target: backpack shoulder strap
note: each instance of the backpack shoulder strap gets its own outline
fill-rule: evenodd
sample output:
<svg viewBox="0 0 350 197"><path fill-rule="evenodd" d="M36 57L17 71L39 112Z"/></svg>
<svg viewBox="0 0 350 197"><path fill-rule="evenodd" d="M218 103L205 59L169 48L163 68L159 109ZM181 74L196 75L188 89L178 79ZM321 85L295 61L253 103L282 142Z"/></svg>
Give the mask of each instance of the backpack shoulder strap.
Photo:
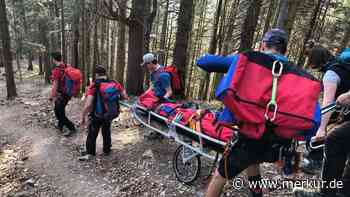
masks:
<svg viewBox="0 0 350 197"><path fill-rule="evenodd" d="M103 81L99 81L95 80L95 88L94 101L94 105L93 109L95 114L96 110L96 107L98 103L97 103L100 99L100 102L103 102L102 96L100 92L100 86L102 82L105 82ZM102 103L102 113L105 113L105 109Z"/></svg>

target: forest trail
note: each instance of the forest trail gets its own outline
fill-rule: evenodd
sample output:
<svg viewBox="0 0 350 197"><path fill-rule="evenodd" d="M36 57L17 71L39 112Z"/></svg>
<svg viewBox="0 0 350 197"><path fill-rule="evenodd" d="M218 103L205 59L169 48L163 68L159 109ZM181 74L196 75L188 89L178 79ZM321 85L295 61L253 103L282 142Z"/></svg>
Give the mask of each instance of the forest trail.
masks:
<svg viewBox="0 0 350 197"><path fill-rule="evenodd" d="M55 122L51 104L47 99L50 87L41 85L40 79L31 79L17 85L20 97L12 101L6 101L3 93L0 98L0 139L0 157L3 149L7 153L12 151L8 151L12 146L14 155L20 155L15 163L15 169L19 174L20 179L15 180L16 184L9 182L0 186L0 196L16 196L16 194L27 196L74 196L78 197L95 196L189 196L203 193L196 191L201 189L191 186L187 186L178 182L173 174L171 161L176 145L171 143L169 147L167 140L151 142L143 140L143 136L130 118L128 112L122 113L120 119L123 124L115 123L112 130L113 155L106 158L98 155L94 161L88 162L80 162L76 159L79 155L78 149L85 143L86 135L85 130L80 129L77 133L68 138L63 137L53 126ZM80 100L74 97L67 108L67 114L76 124L80 114ZM97 154L102 152L102 140L99 136L97 147ZM5 81L0 80L0 92L5 92ZM0 158L0 166L6 166L6 162ZM198 184L202 189L204 184ZM13 192L6 193L6 189Z"/></svg>
<svg viewBox="0 0 350 197"><path fill-rule="evenodd" d="M32 170L41 175L50 179L50 182L54 183L59 186L58 188L64 196L111 196L114 188L108 187L103 187L107 185L105 180L92 171L80 170L81 165L76 160L69 149L72 144L78 139L77 137L70 139L61 138L56 131L50 128L42 128L38 126L28 124L36 121L26 119L25 115L32 115L36 114L36 109L46 103L45 96L49 91L48 87L41 87L39 93L36 86L25 85L20 87L21 91L21 96L14 104L10 105L1 106L0 110L2 114L0 117L1 135L10 135L15 136L17 142L25 142L24 147L26 150L28 159L25 163L25 167ZM30 95L33 93L38 93L35 95Z"/></svg>
<svg viewBox="0 0 350 197"><path fill-rule="evenodd" d="M158 141L148 141L143 138L144 129L137 127L128 110L123 108L120 117L113 124L112 134L113 154L107 158L99 155L102 151L102 140L99 136L97 147L97 156L95 160L88 162L79 162L76 158L80 155L79 151L84 144L86 137L86 130L82 129L67 139L54 128L55 119L52 110L52 105L47 99L50 90L50 86L44 86L41 79L26 79L23 83L18 84L19 97L12 101L7 101L2 93L0 97L0 155L0 179L6 176L6 181L0 181L0 196L65 196L69 197L140 196L159 196L166 197L170 196L200 197L204 194L208 181L207 177L211 163L202 159L202 169L200 177L191 185L184 185L176 180L172 167L172 156L178 144L167 140ZM76 124L79 119L81 107L81 100L73 98L67 108L67 114ZM281 178L274 164L262 164L264 177L272 179ZM247 196L247 188L236 190L231 186L227 186L224 196ZM267 191L268 196L291 196L291 190ZM5 92L5 81L0 78L0 91ZM14 173L11 176L5 174Z"/></svg>

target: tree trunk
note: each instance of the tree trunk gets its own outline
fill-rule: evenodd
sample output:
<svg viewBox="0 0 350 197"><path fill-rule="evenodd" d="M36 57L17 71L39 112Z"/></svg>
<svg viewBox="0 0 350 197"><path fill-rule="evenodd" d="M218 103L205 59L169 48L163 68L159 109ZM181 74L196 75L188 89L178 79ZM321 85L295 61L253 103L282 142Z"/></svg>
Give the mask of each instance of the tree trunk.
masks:
<svg viewBox="0 0 350 197"><path fill-rule="evenodd" d="M17 18L15 13L13 13L13 17L14 33L17 47L16 50L16 56L17 72L19 72L20 81L22 82L23 81L22 72L20 61L20 57L23 51L23 47L22 38L19 28L17 19L15 18ZM0 67L2 67L3 66L2 55L1 56L2 52L0 49Z"/></svg>
<svg viewBox="0 0 350 197"><path fill-rule="evenodd" d="M165 54L166 42L167 26L168 14L169 4L169 0L166 0L166 5L164 9L163 18L162 29L160 43L160 52L158 58L160 64L164 64L165 62Z"/></svg>
<svg viewBox="0 0 350 197"><path fill-rule="evenodd" d="M24 32L27 37L29 33L28 29L28 25L27 21L26 12L24 1L25 0L22 0L20 1L21 11L22 12L21 15L23 23ZM27 70L29 71L33 71L33 65L32 60L33 62L33 56L32 51L30 48L27 54L28 65Z"/></svg>
<svg viewBox="0 0 350 197"><path fill-rule="evenodd" d="M19 72L20 82L23 82L22 71L21 70L20 57L20 53L19 55L17 52L16 57L17 71Z"/></svg>
<svg viewBox="0 0 350 197"><path fill-rule="evenodd" d="M126 47L126 25L122 22L118 21L118 25L117 34L118 34L117 41L117 49L116 68L116 80L121 83L125 82L124 81L124 73L125 67L126 61L125 63ZM120 9L120 13L121 17L125 18L126 16L126 10L124 9ZM126 6L127 0L123 0L120 2L122 7L125 8Z"/></svg>
<svg viewBox="0 0 350 197"><path fill-rule="evenodd" d="M143 91L143 86L144 72L140 65L144 51L144 27L142 23L144 20L145 13L144 6L147 0L132 0L132 7L130 15L129 28L128 57L127 78L126 83L126 87L129 93L133 95L140 95Z"/></svg>
<svg viewBox="0 0 350 197"><path fill-rule="evenodd" d="M146 16L144 19L144 52L150 52L150 45L151 39L150 37L152 30L154 19L156 17L157 13L157 0L152 0L152 3L151 0L147 0L145 8ZM150 80L149 79L150 77L148 72L146 72L145 75L145 83L148 84ZM151 9L152 6L152 11Z"/></svg>
<svg viewBox="0 0 350 197"><path fill-rule="evenodd" d="M157 14L157 0L146 0L146 10L145 8L146 15L144 24L144 33L145 39L144 37L145 43L144 42L145 47L144 50L145 52L149 52L150 50L150 33L151 35L154 19ZM151 11L151 7L152 5L152 9Z"/></svg>
<svg viewBox="0 0 350 197"><path fill-rule="evenodd" d="M33 71L33 63L32 63L34 58L33 57L32 53L30 52L29 51L28 58L28 66L27 70L29 71Z"/></svg>
<svg viewBox="0 0 350 197"><path fill-rule="evenodd" d="M78 10L77 12L76 10L74 14L73 25L73 38L72 55L72 62L73 66L82 68L79 65L79 18L80 18ZM79 10L79 7L78 7L81 1L82 0L75 0L75 8Z"/></svg>
<svg viewBox="0 0 350 197"><path fill-rule="evenodd" d="M40 33L41 42L45 47L45 52L42 53L44 66L45 82L46 83L48 84L50 81L49 77L51 73L50 72L51 69L50 68L49 54L48 52L50 48L49 40L48 35L49 28L46 20L45 19L41 19L38 23L38 29Z"/></svg>
<svg viewBox="0 0 350 197"><path fill-rule="evenodd" d="M318 15L319 9L321 5L322 0L318 0L313 12L312 16L310 20L310 25L309 25L303 41L302 47L300 52L298 61L297 65L299 66L303 66L305 59L305 54L304 56L306 45L306 43L311 39L313 30L314 30L316 19Z"/></svg>
<svg viewBox="0 0 350 197"><path fill-rule="evenodd" d="M222 6L222 0L218 0L218 6L215 15L213 27L212 34L209 46L209 52L210 54L214 54L216 53L217 45L217 35L218 27L220 19L221 10Z"/></svg>
<svg viewBox="0 0 350 197"><path fill-rule="evenodd" d="M83 82L82 89L83 93L85 91L86 83L87 82L86 79L87 78L86 73L87 73L86 70L88 67L86 63L86 44L87 40L86 36L87 34L86 30L87 31L86 27L87 27L86 23L87 20L85 8L85 0L80 0L81 12L82 13L81 16L81 46L80 50L81 54L81 69L83 76Z"/></svg>
<svg viewBox="0 0 350 197"><path fill-rule="evenodd" d="M340 48L342 50L347 47L348 44L350 40L350 24L348 21L346 28L344 36L341 43Z"/></svg>
<svg viewBox="0 0 350 197"><path fill-rule="evenodd" d="M231 51L232 53L232 43L231 45L234 30L235 26L235 21L237 13L237 8L239 4L239 0L234 0L232 3L228 20L229 21L228 28L226 32L223 49L223 53L224 55L228 55Z"/></svg>
<svg viewBox="0 0 350 197"><path fill-rule="evenodd" d="M94 26L93 43L93 55L92 71L92 79L95 80L95 69L97 64L99 64L99 56L98 39L98 30L99 16L97 15L95 15L94 22ZM95 10L97 13L98 7L98 0L96 0L94 2Z"/></svg>
<svg viewBox="0 0 350 197"><path fill-rule="evenodd" d="M320 23L321 21L321 25L319 27L315 37L315 41L319 41L325 29L326 18L329 8L330 8L330 4L332 0L326 0L325 5L325 10L323 14Z"/></svg>
<svg viewBox="0 0 350 197"><path fill-rule="evenodd" d="M4 62L6 77L7 97L8 99L12 99L17 96L16 87L14 77L12 61L11 44L9 29L9 25L6 13L6 7L5 0L0 0L0 32L2 47L3 47L2 58Z"/></svg>
<svg viewBox="0 0 350 197"><path fill-rule="evenodd" d="M273 15L275 8L276 0L271 0L270 3L268 10L267 16L266 16L263 32L264 35L270 28L270 25Z"/></svg>
<svg viewBox="0 0 350 197"><path fill-rule="evenodd" d="M61 14L60 12L61 16L61 50L63 61L65 62L67 61L66 48L65 31L65 23L64 19L65 21L64 12L64 0L61 0L61 6L60 4L61 10Z"/></svg>
<svg viewBox="0 0 350 197"><path fill-rule="evenodd" d="M239 49L240 53L241 51L250 50L252 46L253 42L254 36L255 31L259 17L261 4L262 4L262 0L254 0L253 2L252 0L247 11L247 15L242 26L242 28L240 40L241 40Z"/></svg>
<svg viewBox="0 0 350 197"><path fill-rule="evenodd" d="M279 11L276 27L279 28L280 28L284 29L286 22L287 24L288 16L288 8L289 10L288 4L289 0L280 0Z"/></svg>
<svg viewBox="0 0 350 197"><path fill-rule="evenodd" d="M222 3L222 0L218 0L218 4L215 15L214 20L213 29L211 38L209 46L209 52L210 54L214 54L216 53L217 45L217 32L220 19ZM209 99L210 91L210 79L211 74L209 73L205 73L205 82L204 91L206 92L205 95L204 99L207 100Z"/></svg>
<svg viewBox="0 0 350 197"><path fill-rule="evenodd" d="M297 13L298 7L300 4L300 0L281 0L281 4L280 6L278 19L277 24L277 28L280 28L286 31L287 35L289 36L293 28L293 26L295 19Z"/></svg>
<svg viewBox="0 0 350 197"><path fill-rule="evenodd" d="M168 14L169 4L169 0L166 0L166 5L164 10L163 17L162 29L160 43L160 52L158 58L160 64L164 64L165 62L165 54L166 42L167 26Z"/></svg>
<svg viewBox="0 0 350 197"><path fill-rule="evenodd" d="M43 61L42 54L40 53L38 58L39 60L39 75L43 75Z"/></svg>
<svg viewBox="0 0 350 197"><path fill-rule="evenodd" d="M189 35L191 31L192 27L192 22L194 5L194 1L192 0L181 0L180 6L180 10L177 27L178 27L176 35L176 39L174 51L173 53L174 61L173 65L177 66L179 73L179 74L181 78L182 88L184 88L186 76L185 77L186 73L187 64L186 66L187 58L187 54L189 38ZM184 97L184 92L182 89L182 95L178 95Z"/></svg>
<svg viewBox="0 0 350 197"><path fill-rule="evenodd" d="M115 75L115 62L116 46L116 33L117 29L116 24L113 20L111 27L112 25L111 39L110 54L110 71L109 75L111 79L113 79L115 78L114 73ZM118 81L122 83L124 81Z"/></svg>
<svg viewBox="0 0 350 197"><path fill-rule="evenodd" d="M101 21L99 29L101 30L100 32L99 41L100 39L99 52L99 58L98 64L99 64L103 65L106 69L107 71L108 69L108 63L105 61L109 59L106 58L106 53L105 47L107 35L106 37L107 32L106 34L107 27L107 23L106 19L102 18L99 20Z"/></svg>

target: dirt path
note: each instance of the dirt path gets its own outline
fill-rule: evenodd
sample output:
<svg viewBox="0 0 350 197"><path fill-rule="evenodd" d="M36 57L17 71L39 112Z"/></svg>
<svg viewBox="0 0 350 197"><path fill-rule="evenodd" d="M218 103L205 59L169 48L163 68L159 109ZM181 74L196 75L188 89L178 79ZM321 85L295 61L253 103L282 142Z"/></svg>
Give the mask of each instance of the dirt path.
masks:
<svg viewBox="0 0 350 197"><path fill-rule="evenodd" d="M172 172L171 157L176 146L166 144L169 142L149 142L144 140L136 127L128 125L130 121L127 113L122 114L124 125L115 125L112 133L113 147L113 156L106 158L97 155L96 160L88 163L77 161L78 152L77 148L85 142L86 131L82 130L70 138L66 138L53 128L54 120L50 105L46 100L50 88L42 85L36 81L28 80L18 86L19 98L14 101L5 101L2 94L0 109L1 113L0 118L0 136L12 139L8 143L19 147L24 152L26 159L22 170L32 171L32 177L26 177L20 181L33 180L36 185L25 195L41 195L34 187L39 187L41 182L55 189L53 196L176 196L193 196L196 188L186 186L177 182ZM67 110L68 116L77 122L80 108L78 99L73 99ZM21 183L16 191L27 190L25 183ZM98 139L97 151L101 153L101 139ZM4 81L0 81L1 92L5 91ZM17 193L13 191L10 195ZM33 194L32 189L37 193Z"/></svg>
<svg viewBox="0 0 350 197"><path fill-rule="evenodd" d="M51 105L47 100L49 87L43 85L40 79L29 79L18 85L19 97L13 101L6 101L5 94L0 94L0 196L54 196L80 197L141 196L159 196L163 197L180 196L202 196L208 183L207 177L209 169L209 162L202 161L202 172L198 180L191 186L182 184L176 180L172 167L172 156L177 146L174 142L165 141L150 141L143 139L143 131L135 126L128 112L122 113L119 120L113 124L112 134L113 154L109 157L97 156L95 160L90 162L81 162L77 161L79 147L85 143L86 131L82 129L71 137L67 138L53 128L55 121ZM80 100L74 98L67 108L67 115L76 122L81 109ZM280 177L273 164L263 164L264 176L272 178ZM247 196L247 187L237 191L229 186L223 196ZM280 191L268 191L266 196L291 196L291 190L282 190ZM0 77L0 92L5 93L5 82ZM100 154L102 140L99 136L97 150Z"/></svg>

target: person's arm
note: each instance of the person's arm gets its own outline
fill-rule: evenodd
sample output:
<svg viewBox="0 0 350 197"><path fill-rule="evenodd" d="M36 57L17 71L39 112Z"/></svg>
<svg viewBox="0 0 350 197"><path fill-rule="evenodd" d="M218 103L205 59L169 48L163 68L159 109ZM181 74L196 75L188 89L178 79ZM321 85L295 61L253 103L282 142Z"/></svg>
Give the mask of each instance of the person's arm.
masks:
<svg viewBox="0 0 350 197"><path fill-rule="evenodd" d="M173 92L171 86L170 86L166 88L166 94L164 95L164 99L166 99L170 98L173 94Z"/></svg>
<svg viewBox="0 0 350 197"><path fill-rule="evenodd" d="M346 106L350 105L350 91L348 92L343 94L338 97L336 103L340 105L344 105Z"/></svg>
<svg viewBox="0 0 350 197"><path fill-rule="evenodd" d="M196 63L196 65L207 72L211 72L226 73L229 69L231 65L235 60L238 56L238 55L221 56L217 55L206 54L198 59Z"/></svg>
<svg viewBox="0 0 350 197"><path fill-rule="evenodd" d="M170 98L173 94L173 92L171 86L171 78L169 73L161 73L159 77L160 83L161 83L161 87L165 89L166 91L166 92L163 97L165 99L166 99Z"/></svg>
<svg viewBox="0 0 350 197"><path fill-rule="evenodd" d="M85 101L85 102L81 116L81 125L85 125L86 121L86 118L88 114L89 113L91 112L93 107L93 103L94 97L92 95L88 95Z"/></svg>
<svg viewBox="0 0 350 197"><path fill-rule="evenodd" d="M323 107L324 107L334 102L338 84L338 80L331 76L330 77L330 73L326 73L324 77L323 83L324 91L322 106ZM326 128L330 119L331 115L331 113L327 113L323 115L322 116L321 123L316 135L316 137L321 138L325 136L326 134Z"/></svg>
<svg viewBox="0 0 350 197"><path fill-rule="evenodd" d="M125 89L124 88L121 92L121 95L122 99L129 100L129 97Z"/></svg>
<svg viewBox="0 0 350 197"><path fill-rule="evenodd" d="M49 99L52 100L57 97L58 85L58 80L54 80L52 85L51 94Z"/></svg>

